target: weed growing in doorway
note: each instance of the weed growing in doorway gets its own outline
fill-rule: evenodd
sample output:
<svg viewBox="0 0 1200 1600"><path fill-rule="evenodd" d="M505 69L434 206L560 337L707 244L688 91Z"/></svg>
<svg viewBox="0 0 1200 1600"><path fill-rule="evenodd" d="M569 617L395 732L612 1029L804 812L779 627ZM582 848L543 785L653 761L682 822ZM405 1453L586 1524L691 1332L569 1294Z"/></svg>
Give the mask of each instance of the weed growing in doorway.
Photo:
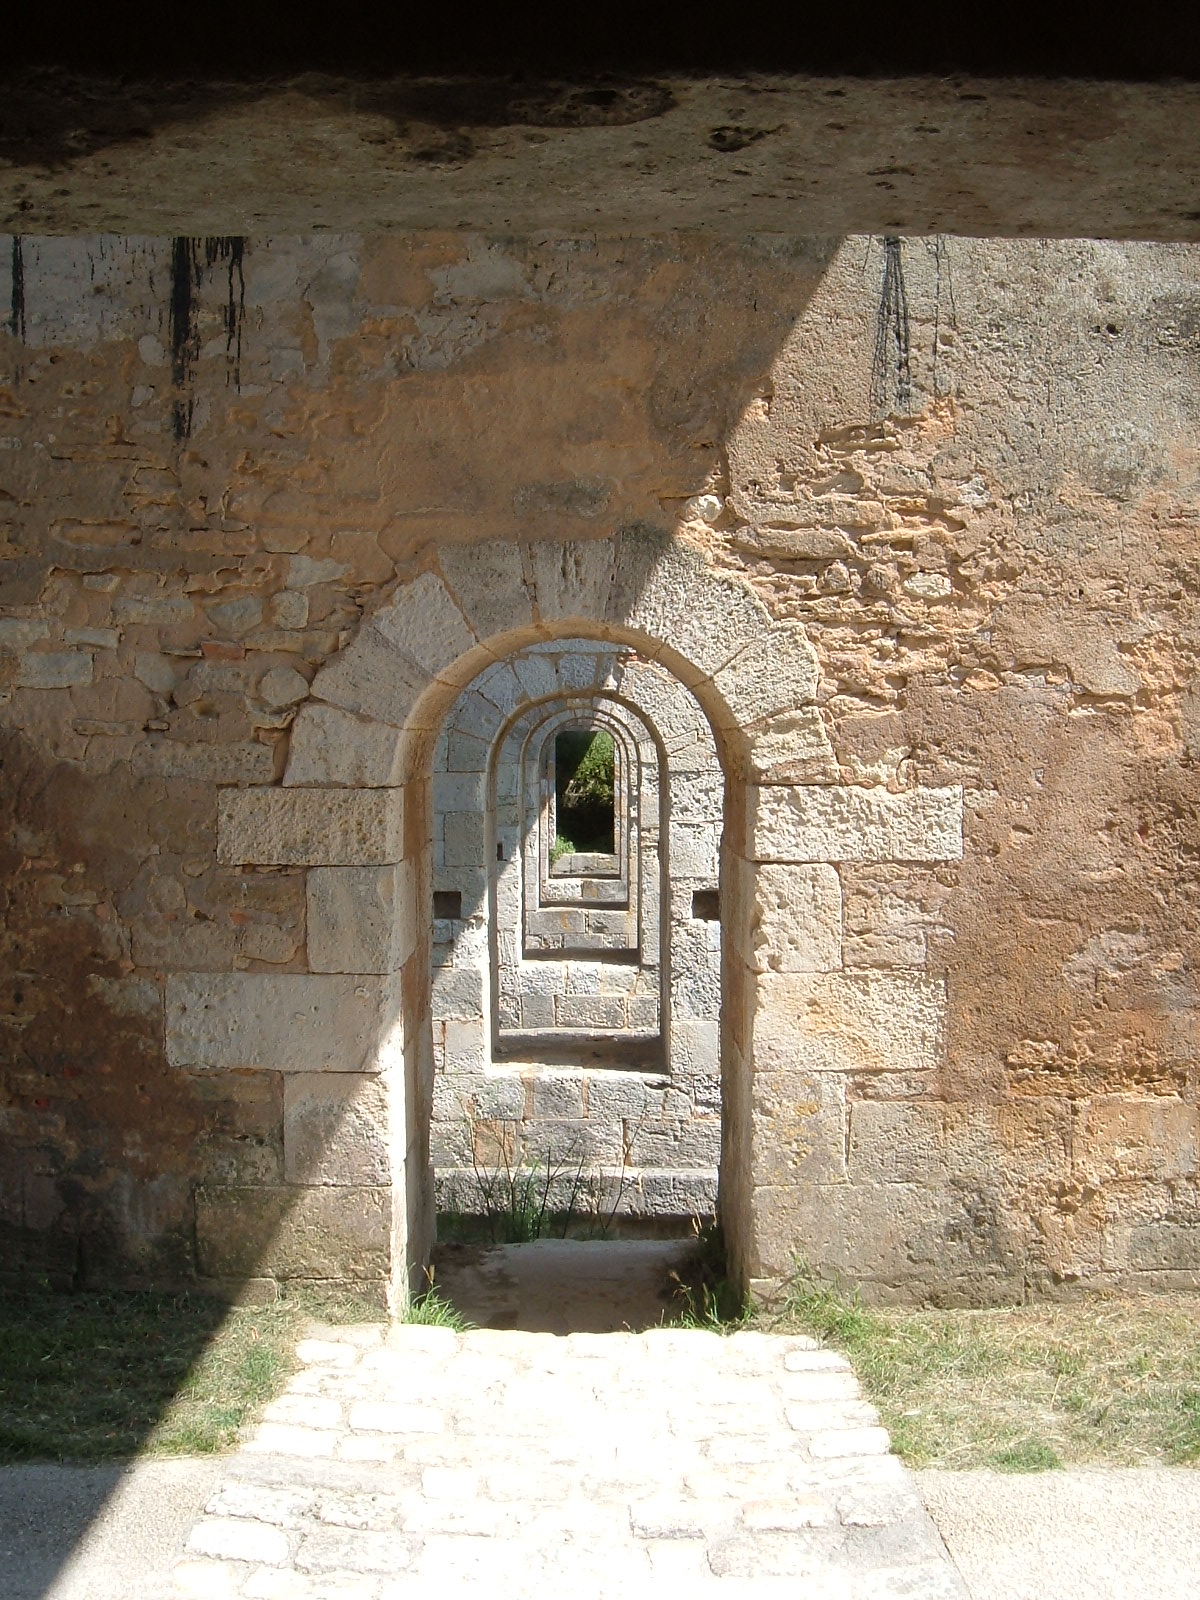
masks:
<svg viewBox="0 0 1200 1600"><path fill-rule="evenodd" d="M666 1319L673 1326L728 1332L745 1325L748 1307L727 1276L724 1241L719 1224L713 1218L703 1222L693 1217L694 1250L680 1267L669 1271L670 1307Z"/></svg>

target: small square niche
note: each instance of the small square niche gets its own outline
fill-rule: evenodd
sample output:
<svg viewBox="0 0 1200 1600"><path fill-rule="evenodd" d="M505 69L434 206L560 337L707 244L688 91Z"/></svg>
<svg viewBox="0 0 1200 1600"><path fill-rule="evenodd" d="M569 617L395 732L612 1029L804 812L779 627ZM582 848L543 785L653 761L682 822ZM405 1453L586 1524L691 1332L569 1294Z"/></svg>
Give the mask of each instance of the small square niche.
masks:
<svg viewBox="0 0 1200 1600"><path fill-rule="evenodd" d="M708 922L720 922L720 907L719 890L714 888L693 890L691 915L693 920L700 920Z"/></svg>

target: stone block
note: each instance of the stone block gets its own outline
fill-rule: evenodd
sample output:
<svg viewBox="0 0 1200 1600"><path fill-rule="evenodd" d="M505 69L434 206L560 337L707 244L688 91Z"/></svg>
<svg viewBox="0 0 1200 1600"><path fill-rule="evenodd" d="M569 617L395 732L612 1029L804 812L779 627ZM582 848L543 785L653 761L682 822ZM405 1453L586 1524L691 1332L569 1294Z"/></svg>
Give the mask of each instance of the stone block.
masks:
<svg viewBox="0 0 1200 1600"><path fill-rule="evenodd" d="M609 619L644 633L652 641L665 641L708 676L729 663L748 641L768 631L771 623L764 606L746 587L714 573L698 549L654 532L644 536L633 530L623 530L617 568L618 578L610 593Z"/></svg>
<svg viewBox="0 0 1200 1600"><path fill-rule="evenodd" d="M807 706L792 711L775 714L768 720L746 730L747 753L751 781L766 784L818 783L838 784L841 774L820 710L815 706Z"/></svg>
<svg viewBox="0 0 1200 1600"><path fill-rule="evenodd" d="M413 899L413 866L409 861L383 867L319 867L307 873L307 920L309 969L313 972L387 974L400 968L411 953L416 943L417 921Z"/></svg>
<svg viewBox="0 0 1200 1600"><path fill-rule="evenodd" d="M230 1280L267 1276L283 1278L353 1280L387 1278L391 1251L391 1187L280 1186L200 1188L196 1195L197 1264L202 1275Z"/></svg>
<svg viewBox="0 0 1200 1600"><path fill-rule="evenodd" d="M814 1071L863 1072L930 1069L942 1064L946 1005L944 981L926 975L894 973L771 973L756 978L751 1027L756 1069L763 1071L799 1067Z"/></svg>
<svg viewBox="0 0 1200 1600"><path fill-rule="evenodd" d="M93 654L85 651L67 651L63 652L31 652L20 656L16 679L17 687L39 689L59 689L92 682L93 675Z"/></svg>
<svg viewBox="0 0 1200 1600"><path fill-rule="evenodd" d="M1105 1183L1131 1179L1182 1180L1196 1176L1200 1146L1200 1107L1166 1096L1130 1096L1101 1097L1086 1103L1080 1111L1075 1134L1075 1167L1078 1174L1090 1182Z"/></svg>
<svg viewBox="0 0 1200 1600"><path fill-rule="evenodd" d="M431 676L436 676L477 645L476 638L442 581L433 573L425 573L398 588L388 604L374 615L373 624L382 636L392 642Z"/></svg>
<svg viewBox="0 0 1200 1600"><path fill-rule="evenodd" d="M353 790L293 788L231 790L218 797L218 859L225 864L295 865L312 866L383 865L398 862L403 854L403 792L398 789Z"/></svg>
<svg viewBox="0 0 1200 1600"><path fill-rule="evenodd" d="M405 775L407 744L406 737L391 725L359 716L333 705L311 703L301 708L292 726L284 786L390 787L401 783Z"/></svg>
<svg viewBox="0 0 1200 1600"><path fill-rule="evenodd" d="M441 966L434 972L432 986L432 1011L435 1018L482 1018L484 1014L484 972L480 966L470 965Z"/></svg>
<svg viewBox="0 0 1200 1600"><path fill-rule="evenodd" d="M396 727L415 726L414 710L432 680L391 641L368 623L362 627L354 640L319 670L311 685L311 693L316 698ZM431 725L435 717L431 711L429 720Z"/></svg>
<svg viewBox="0 0 1200 1600"><path fill-rule="evenodd" d="M618 1029L626 1026L626 1001L620 996L559 995L556 999L556 1023L558 1027L574 1029Z"/></svg>
<svg viewBox="0 0 1200 1600"><path fill-rule="evenodd" d="M376 1071L380 1036L388 1019L380 980L327 976L232 973L172 974L167 981L166 1016L167 1057L172 1066L214 1069L261 1068L286 1072L340 1071L347 1072Z"/></svg>
<svg viewBox="0 0 1200 1600"><path fill-rule="evenodd" d="M719 768L703 772L673 772L670 776L670 818L673 823L696 824L718 830L722 822L724 791L723 777Z"/></svg>
<svg viewBox="0 0 1200 1600"><path fill-rule="evenodd" d="M482 811L454 812L446 814L444 821L444 864L445 868L466 867L480 867L486 864L486 820Z"/></svg>
<svg viewBox="0 0 1200 1600"><path fill-rule="evenodd" d="M375 1186L387 1184L391 1177L388 1094L400 1092L395 1084L389 1089L377 1075L302 1073L287 1076L284 1091L284 1175L289 1184Z"/></svg>
<svg viewBox="0 0 1200 1600"><path fill-rule="evenodd" d="M807 705L815 698L819 676L816 654L803 629L795 625L783 624L774 626L750 640L726 665L713 675L713 684L729 705L735 721L744 726L759 719Z"/></svg>
<svg viewBox="0 0 1200 1600"><path fill-rule="evenodd" d="M751 859L770 862L929 861L961 859L963 798L960 787L917 789L894 794L884 789L836 785L774 785L749 789L749 829Z"/></svg>
<svg viewBox="0 0 1200 1600"><path fill-rule="evenodd" d="M538 615L543 622L555 622L574 617L593 619L604 616L613 576L614 544L611 538L560 543L538 542L526 545L527 559L532 576Z"/></svg>
<svg viewBox="0 0 1200 1600"><path fill-rule="evenodd" d="M270 784L275 776L275 755L271 746L253 741L243 741L229 745L202 743L191 744L176 740L151 738L139 743L133 750L130 765L135 776L177 778L225 785Z"/></svg>
<svg viewBox="0 0 1200 1600"><path fill-rule="evenodd" d="M443 1025L445 1072L465 1074L482 1072L487 1064L486 1033L484 1020L471 1018L467 1019L447 1019Z"/></svg>
<svg viewBox="0 0 1200 1600"><path fill-rule="evenodd" d="M448 586L479 639L484 640L530 625L533 620L532 598L525 580L521 550L517 544L502 539L467 545L442 545L439 551L439 561Z"/></svg>
<svg viewBox="0 0 1200 1600"><path fill-rule="evenodd" d="M1176 1271L1200 1273L1200 1221L1185 1223L1163 1221L1136 1226L1130 1230L1128 1249L1129 1265L1137 1270L1160 1271Z"/></svg>
<svg viewBox="0 0 1200 1600"><path fill-rule="evenodd" d="M475 812L482 814L485 806L485 779L482 772L474 773L453 772L435 774L433 781L433 798L435 811L449 813Z"/></svg>
<svg viewBox="0 0 1200 1600"><path fill-rule="evenodd" d="M839 1073L794 1071L756 1071L753 1088L753 1169L756 1182L766 1185L842 1183L846 1176L846 1102L844 1077Z"/></svg>
<svg viewBox="0 0 1200 1600"><path fill-rule="evenodd" d="M842 895L837 871L828 864L763 864L744 870L750 890L749 950L742 952L753 972L818 972L835 970L841 966L842 942Z"/></svg>
<svg viewBox="0 0 1200 1600"><path fill-rule="evenodd" d="M673 1022L670 1036L671 1070L674 1076L682 1075L708 1079L719 1075L719 1026L714 1020L678 1019Z"/></svg>

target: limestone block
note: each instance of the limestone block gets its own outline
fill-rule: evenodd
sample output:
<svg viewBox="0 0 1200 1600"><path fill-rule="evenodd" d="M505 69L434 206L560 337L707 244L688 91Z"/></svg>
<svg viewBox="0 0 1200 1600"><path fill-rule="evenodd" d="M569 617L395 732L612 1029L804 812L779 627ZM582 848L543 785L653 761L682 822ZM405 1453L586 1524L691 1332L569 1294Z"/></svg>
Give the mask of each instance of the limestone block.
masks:
<svg viewBox="0 0 1200 1600"><path fill-rule="evenodd" d="M485 779L483 773L435 773L433 781L434 809L439 812L483 812L485 804Z"/></svg>
<svg viewBox="0 0 1200 1600"><path fill-rule="evenodd" d="M150 738L135 746L130 763L134 776L178 778L225 785L246 784L270 784L274 777L274 750L268 745L247 741L230 745L190 744L177 740Z"/></svg>
<svg viewBox="0 0 1200 1600"><path fill-rule="evenodd" d="M383 1020L383 992L378 980L325 975L198 973L170 975L167 982L166 1039L168 1060L173 1066L218 1069L260 1068L288 1072L339 1071L379 1071L376 1055Z"/></svg>
<svg viewBox="0 0 1200 1600"><path fill-rule="evenodd" d="M1200 1274L1200 1223L1157 1222L1134 1227L1130 1230L1128 1256L1130 1266L1138 1270L1190 1272Z"/></svg>
<svg viewBox="0 0 1200 1600"><path fill-rule="evenodd" d="M826 864L790 865L763 864L748 870L751 881L750 950L745 952L748 964L755 972L830 972L841 966L842 906L841 887L836 869Z"/></svg>
<svg viewBox="0 0 1200 1600"><path fill-rule="evenodd" d="M444 820L444 864L445 868L470 867L481 867L486 864L485 816L481 811L447 813Z"/></svg>
<svg viewBox="0 0 1200 1600"><path fill-rule="evenodd" d="M670 815L672 822L705 825L719 830L723 814L724 788L723 777L718 767L708 771L696 772L671 772L669 794Z"/></svg>
<svg viewBox="0 0 1200 1600"><path fill-rule="evenodd" d="M525 693L534 701L558 693L559 687L557 663L554 658L544 654L532 652L523 654L513 659L512 664L513 670Z"/></svg>
<svg viewBox="0 0 1200 1600"><path fill-rule="evenodd" d="M412 723L414 709L432 679L371 624L366 624L348 645L319 670L310 687L315 698L399 727Z"/></svg>
<svg viewBox="0 0 1200 1600"><path fill-rule="evenodd" d="M18 687L41 689L58 689L91 682L93 677L93 654L86 651L23 653L19 659L16 681Z"/></svg>
<svg viewBox="0 0 1200 1600"><path fill-rule="evenodd" d="M1200 1153L1200 1107L1166 1096L1113 1096L1102 1097L1085 1103L1078 1118L1075 1139L1075 1168L1079 1175L1096 1184L1132 1179L1170 1180L1195 1177Z"/></svg>
<svg viewBox="0 0 1200 1600"><path fill-rule="evenodd" d="M527 561L532 574L537 611L541 621L556 622L575 617L593 619L604 618L613 575L614 543L610 537L596 540L576 540L563 543L536 542L526 546Z"/></svg>
<svg viewBox="0 0 1200 1600"><path fill-rule="evenodd" d="M478 637L482 640L530 625L533 620L532 600L525 579L520 546L510 541L493 540L469 545L446 545L439 550L439 561L448 586Z"/></svg>
<svg viewBox="0 0 1200 1600"><path fill-rule="evenodd" d="M761 783L838 783L841 774L820 710L815 706L807 706L792 711L775 714L766 721L746 730L747 756L752 780Z"/></svg>
<svg viewBox="0 0 1200 1600"><path fill-rule="evenodd" d="M704 1119L689 1118L662 1122L647 1122L633 1130L632 1159L635 1165L665 1168L690 1168L717 1167L720 1157L720 1124L718 1118Z"/></svg>
<svg viewBox="0 0 1200 1600"><path fill-rule="evenodd" d="M756 1070L753 1087L753 1170L757 1184L842 1183L846 1176L846 1109L845 1078L837 1072L790 1070Z"/></svg>
<svg viewBox="0 0 1200 1600"><path fill-rule="evenodd" d="M283 782L284 786L390 787L400 783L405 775L406 738L394 726L358 716L333 705L309 703L301 708L291 728L289 756Z"/></svg>
<svg viewBox="0 0 1200 1600"><path fill-rule="evenodd" d="M38 618L0 617L0 648L9 651L19 651L46 638L49 633L48 621Z"/></svg>
<svg viewBox="0 0 1200 1600"><path fill-rule="evenodd" d="M729 706L735 720L742 725L809 704L815 697L820 674L816 654L803 628L790 624L780 624L750 638L733 659L713 675L714 684Z"/></svg>
<svg viewBox="0 0 1200 1600"><path fill-rule="evenodd" d="M289 1183L378 1186L390 1182L388 1092L392 1092L378 1076L363 1074L299 1074L288 1074L284 1089L284 1176Z"/></svg>
<svg viewBox="0 0 1200 1600"><path fill-rule="evenodd" d="M881 788L817 785L777 786L748 789L751 859L776 862L929 861L961 859L963 796L960 786L917 789L894 794Z"/></svg>
<svg viewBox="0 0 1200 1600"><path fill-rule="evenodd" d="M695 879L711 882L717 878L719 862L719 829L713 824L694 826L671 822L668 838L669 851L668 855L669 869L672 881L683 879Z"/></svg>
<svg viewBox="0 0 1200 1600"><path fill-rule="evenodd" d="M486 1036L485 1022L481 1019L447 1019L443 1024L445 1070L447 1074L459 1074L482 1073L487 1063Z"/></svg>
<svg viewBox="0 0 1200 1600"><path fill-rule="evenodd" d="M484 974L481 966L441 966L434 972L432 984L432 1011L436 1018L482 1018L484 1014Z"/></svg>
<svg viewBox="0 0 1200 1600"><path fill-rule="evenodd" d="M626 1026L626 1002L622 996L575 996L561 995L556 998L556 1023L559 1027L575 1029L618 1029Z"/></svg>
<svg viewBox="0 0 1200 1600"><path fill-rule="evenodd" d="M258 689L259 696L266 705L277 708L285 708L294 705L308 694L308 681L294 668L282 666L268 671L260 681Z"/></svg>
<svg viewBox="0 0 1200 1600"><path fill-rule="evenodd" d="M504 662L491 667L474 680L473 687L475 691L495 706L502 716L508 717L528 698L510 663Z"/></svg>
<svg viewBox="0 0 1200 1600"><path fill-rule="evenodd" d="M410 955L416 942L417 921L413 899L413 864L406 862L382 867L319 867L307 873L307 918L309 967L312 972L385 974L398 969Z"/></svg>
<svg viewBox="0 0 1200 1600"><path fill-rule="evenodd" d="M397 589L390 602L374 615L373 624L382 636L393 643L431 676L437 676L477 644L476 638L442 581L433 573L425 573Z"/></svg>
<svg viewBox="0 0 1200 1600"><path fill-rule="evenodd" d="M391 1250L391 1186L287 1186L200 1188L196 1196L196 1226L198 1266L204 1276L232 1279L267 1276L306 1279L378 1279L388 1276Z"/></svg>
<svg viewBox="0 0 1200 1600"><path fill-rule="evenodd" d="M866 1072L932 1069L943 1061L946 1002L944 980L920 974L835 972L826 974L770 973L756 978L752 1023L753 1055L758 1071L800 1067L808 1070Z"/></svg>
<svg viewBox="0 0 1200 1600"><path fill-rule="evenodd" d="M751 1200L753 1238L762 1275L782 1277L791 1272L798 1251L821 1277L837 1276L860 1285L870 1297L876 1284L885 1288L889 1299L909 1297L917 1300L946 1287L978 1304L1011 1303L1023 1292L1026 1259L1022 1239L993 1192L966 1185L959 1187L856 1183L782 1184L755 1188Z"/></svg>
<svg viewBox="0 0 1200 1600"><path fill-rule="evenodd" d="M555 1008L553 995L521 995L519 1001L519 1025L523 1030L553 1029L555 1021Z"/></svg>
<svg viewBox="0 0 1200 1600"><path fill-rule="evenodd" d="M469 689L460 696L446 719L447 729L462 734L468 734L482 745L482 760L477 770L483 770L491 743L499 732L502 724L501 714L495 705L474 689Z"/></svg>
<svg viewBox="0 0 1200 1600"><path fill-rule="evenodd" d="M700 551L651 529L622 529L615 575L608 606L608 620L636 629L656 641L667 643L708 676L729 662L747 642L768 629L771 623L764 607L750 591L734 581L713 573Z"/></svg>
<svg viewBox="0 0 1200 1600"><path fill-rule="evenodd" d="M403 790L395 789L341 790L294 787L232 790L220 794L218 805L218 859L226 864L300 865L383 865L399 861L403 853Z"/></svg>
<svg viewBox="0 0 1200 1600"><path fill-rule="evenodd" d="M671 1068L673 1076L708 1078L718 1076L720 1067L719 1048L719 1027L715 1020L681 1019L673 1021L670 1038Z"/></svg>

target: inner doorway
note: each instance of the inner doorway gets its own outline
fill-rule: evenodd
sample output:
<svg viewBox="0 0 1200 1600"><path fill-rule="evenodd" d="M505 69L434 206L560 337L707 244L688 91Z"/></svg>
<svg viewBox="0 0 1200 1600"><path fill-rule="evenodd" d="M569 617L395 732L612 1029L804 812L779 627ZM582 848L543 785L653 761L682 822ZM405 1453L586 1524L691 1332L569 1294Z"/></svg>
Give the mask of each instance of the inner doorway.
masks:
<svg viewBox="0 0 1200 1600"><path fill-rule="evenodd" d="M461 1252L536 1240L545 1242L518 1274L576 1270L579 1258L549 1242L591 1239L655 1241L626 1263L638 1282L652 1261L660 1283L675 1263L679 1240L691 1242L715 1218L721 1131L720 1026L721 968L719 874L724 781L711 729L693 695L665 669L629 648L585 637L541 642L486 668L460 695L446 717L434 756L433 1094L430 1138L440 1240L434 1271L483 1293L482 1267ZM512 1260L489 1268L494 1315L511 1318L534 1291L514 1288Z"/></svg>

